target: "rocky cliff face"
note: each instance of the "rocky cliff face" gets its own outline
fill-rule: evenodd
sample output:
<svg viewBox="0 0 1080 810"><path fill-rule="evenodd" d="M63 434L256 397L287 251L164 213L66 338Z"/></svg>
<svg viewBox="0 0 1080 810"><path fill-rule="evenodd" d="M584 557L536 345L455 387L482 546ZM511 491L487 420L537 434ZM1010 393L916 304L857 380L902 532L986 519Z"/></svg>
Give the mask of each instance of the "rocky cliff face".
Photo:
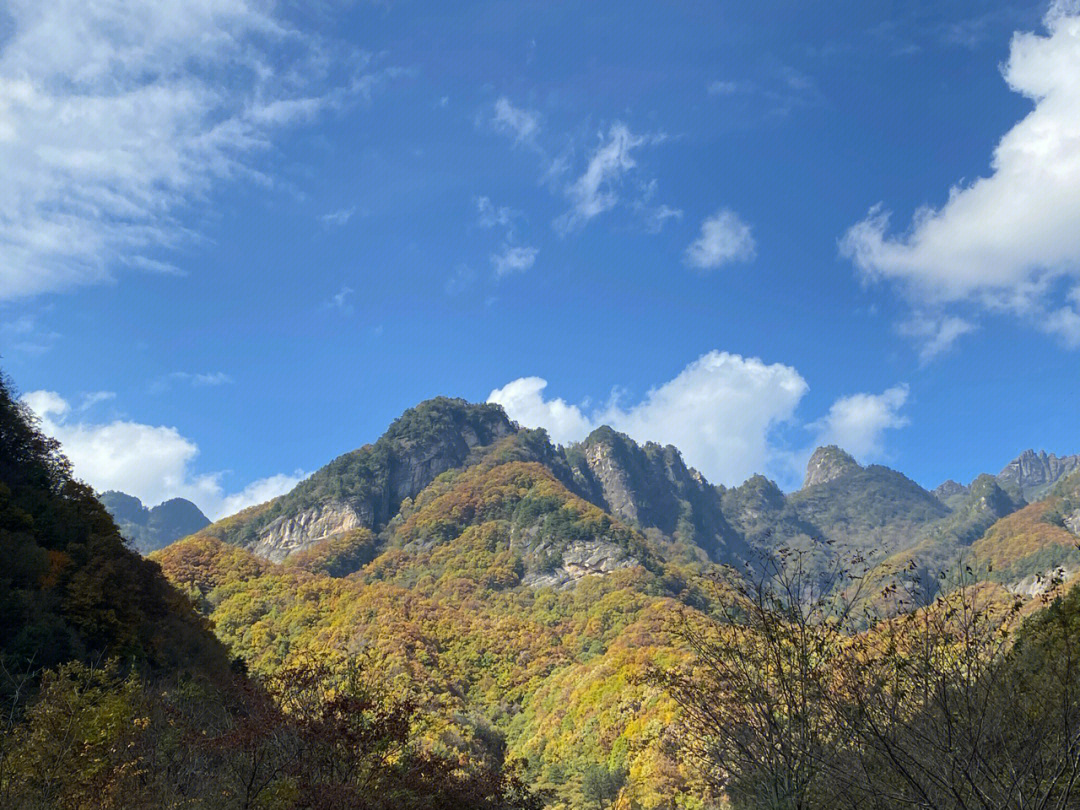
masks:
<svg viewBox="0 0 1080 810"><path fill-rule="evenodd" d="M306 549L322 541L358 528L370 528L373 516L369 504L354 505L342 502L330 502L318 505L294 515L278 517L259 534L258 539L250 548L255 554L275 562L281 562L292 553Z"/></svg>
<svg viewBox="0 0 1080 810"><path fill-rule="evenodd" d="M863 469L853 457L835 445L816 448L808 463L803 489L827 483L848 474Z"/></svg>
<svg viewBox="0 0 1080 810"><path fill-rule="evenodd" d="M1030 503L1040 499L1063 477L1080 468L1080 455L1075 455L1059 457L1042 451L1036 452L1029 449L1012 461L999 473L997 477L1002 486L1019 493Z"/></svg>
<svg viewBox="0 0 1080 810"><path fill-rule="evenodd" d="M604 575L620 569L636 566L641 562L630 555L616 544L603 540L570 543L561 553L561 563L552 570L527 574L522 581L523 585L538 587L550 586L560 588L568 588L584 577Z"/></svg>
<svg viewBox="0 0 1080 810"><path fill-rule="evenodd" d="M594 431L582 444L569 448L568 453L578 490L595 503L623 521L645 530L654 529L669 538L692 544L704 550L713 560L731 561L745 552L743 540L726 519L722 507L722 491L708 483L697 471L687 467L677 448L651 443L639 445L627 436L605 426Z"/></svg>

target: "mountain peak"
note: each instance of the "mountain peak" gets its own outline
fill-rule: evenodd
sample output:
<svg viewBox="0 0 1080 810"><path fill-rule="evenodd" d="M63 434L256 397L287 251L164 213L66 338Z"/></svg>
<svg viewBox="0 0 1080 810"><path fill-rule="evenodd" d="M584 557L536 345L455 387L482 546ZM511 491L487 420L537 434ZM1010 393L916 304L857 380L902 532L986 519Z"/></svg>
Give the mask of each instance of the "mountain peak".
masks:
<svg viewBox="0 0 1080 810"><path fill-rule="evenodd" d="M856 460L849 454L834 444L817 448L812 455L808 463L803 489L828 482L862 469Z"/></svg>
<svg viewBox="0 0 1080 810"><path fill-rule="evenodd" d="M1027 449L1003 468L996 478L1005 488L1020 492L1028 501L1035 501L1044 496L1057 481L1080 467L1080 455L1058 457L1052 453Z"/></svg>
<svg viewBox="0 0 1080 810"><path fill-rule="evenodd" d="M149 509L137 497L115 490L109 490L99 495L99 500L115 521L122 535L141 553L146 554L163 547L182 537L196 532L210 524L209 520L194 503L182 498L173 498Z"/></svg>

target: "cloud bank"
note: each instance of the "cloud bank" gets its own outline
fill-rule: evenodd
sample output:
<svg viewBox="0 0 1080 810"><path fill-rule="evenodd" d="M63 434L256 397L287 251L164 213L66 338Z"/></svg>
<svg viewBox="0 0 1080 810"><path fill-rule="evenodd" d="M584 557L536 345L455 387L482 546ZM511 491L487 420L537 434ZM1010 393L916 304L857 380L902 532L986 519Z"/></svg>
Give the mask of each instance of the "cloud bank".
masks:
<svg viewBox="0 0 1080 810"><path fill-rule="evenodd" d="M777 429L786 423L795 424L796 409L809 388L804 378L790 366L713 350L694 361L671 380L650 390L640 402L626 407L615 396L608 404L590 411L559 398L544 398L547 381L538 377L522 377L492 391L487 400L501 405L512 419L529 428L544 427L555 442L564 444L583 439L592 429L607 424L640 442L651 441L678 446L687 461L713 482L736 486L754 473L765 473L792 487L801 479L801 470L813 447L789 448L777 436ZM858 394L837 400L823 419L805 426L816 444L837 443L864 461L883 456L885 432L908 423L899 413L907 398L907 386L898 386L880 394Z"/></svg>
<svg viewBox="0 0 1080 810"><path fill-rule="evenodd" d="M86 421L79 414L88 407L86 401L78 410L56 392L34 390L21 398L40 419L42 432L61 442L63 451L72 463L75 475L99 491L114 489L133 495L151 506L174 497L188 498L215 520L289 491L305 476L299 472L292 475L278 474L254 481L238 492L225 492L221 473L196 474L193 465L199 451L197 445L172 427L150 425L124 420L105 422Z"/></svg>

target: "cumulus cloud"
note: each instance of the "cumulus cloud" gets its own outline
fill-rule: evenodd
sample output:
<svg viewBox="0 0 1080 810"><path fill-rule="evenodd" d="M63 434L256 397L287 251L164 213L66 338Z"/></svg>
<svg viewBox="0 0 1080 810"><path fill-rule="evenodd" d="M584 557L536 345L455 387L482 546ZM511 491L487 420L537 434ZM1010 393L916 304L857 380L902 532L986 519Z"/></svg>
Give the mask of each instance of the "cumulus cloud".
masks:
<svg viewBox="0 0 1080 810"><path fill-rule="evenodd" d="M515 143L524 143L532 141L539 130L540 117L537 112L524 108L516 107L505 97L500 97L495 103L491 122L496 130L513 137Z"/></svg>
<svg viewBox="0 0 1080 810"><path fill-rule="evenodd" d="M858 459L864 461L880 458L884 452L884 435L887 430L901 428L909 424L909 420L899 412L906 402L909 394L908 386L901 385L886 390L880 394L861 393L839 398L833 403L827 415L812 425L818 431L817 445L835 444L846 450Z"/></svg>
<svg viewBox="0 0 1080 810"><path fill-rule="evenodd" d="M173 497L184 497L195 503L213 520L289 491L305 476L299 471L292 475L279 474L252 482L237 493L226 492L222 483L223 473L197 474L192 467L199 451L197 445L173 427L151 425L125 420L98 423L82 420L69 402L55 392L34 390L21 398L40 419L43 432L61 442L63 450L72 463L75 475L100 491L115 489L134 495L151 506Z"/></svg>
<svg viewBox="0 0 1080 810"><path fill-rule="evenodd" d="M512 273L523 272L532 267L539 251L537 247L525 246L511 246L507 245L498 253L492 254L491 261L497 277L502 277Z"/></svg>
<svg viewBox="0 0 1080 810"><path fill-rule="evenodd" d="M536 377L522 378L492 392L488 400L502 405L510 417L528 427L547 427L554 440L563 443L580 439L597 426L607 424L641 442L652 441L678 446L689 463L715 483L737 484L755 472L772 472L778 451L772 442L774 428L793 417L796 407L807 390L807 383L794 368L714 350L693 362L671 380L649 391L639 403L627 407L616 399L586 415L580 407L542 396L547 381Z"/></svg>
<svg viewBox="0 0 1080 810"><path fill-rule="evenodd" d="M569 404L561 398L546 400L542 393L549 383L540 377L523 377L491 392L487 401L501 405L510 417L522 425L531 428L545 427L554 443L566 444L584 438L595 426L591 420L583 414L578 406Z"/></svg>
<svg viewBox="0 0 1080 810"><path fill-rule="evenodd" d="M994 150L989 175L952 187L944 205L919 209L907 231L891 233L889 212L881 205L873 207L866 218L852 226L841 239L840 249L867 278L895 281L918 306L945 306L969 301L986 309L1011 312L1029 319L1071 345L1080 345L1080 303L1073 299L1055 300L1063 278L1080 278L1080 106L1080 16L1075 3L1056 3L1045 18L1046 34L1016 33L1002 74L1009 87L1034 102L1031 111L1001 138Z"/></svg>
<svg viewBox="0 0 1080 810"><path fill-rule="evenodd" d="M195 235L182 222L187 207L204 199L216 182L241 176L268 182L251 161L281 128L311 119L323 110L369 94L398 70L373 71L364 53L330 53L328 45L287 27L264 3L247 0L135 0L123 3L89 3L78 0L13 0L4 6L9 35L0 44L0 247L0 299L11 299L110 279L117 267L176 272L150 252L174 247Z"/></svg>
<svg viewBox="0 0 1080 810"><path fill-rule="evenodd" d="M750 226L741 219L735 212L728 209L722 209L702 222L700 237L686 249L685 259L689 265L702 269L713 269L732 261L750 261L756 256L756 243L752 235Z"/></svg>

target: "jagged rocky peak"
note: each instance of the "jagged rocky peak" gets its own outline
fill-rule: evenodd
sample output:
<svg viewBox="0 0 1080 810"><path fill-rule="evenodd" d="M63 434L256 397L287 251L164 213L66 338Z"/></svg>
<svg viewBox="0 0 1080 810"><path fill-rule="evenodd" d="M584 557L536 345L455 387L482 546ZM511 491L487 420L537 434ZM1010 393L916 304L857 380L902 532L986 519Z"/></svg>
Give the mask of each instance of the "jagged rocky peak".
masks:
<svg viewBox="0 0 1080 810"><path fill-rule="evenodd" d="M834 445L816 448L808 463L803 489L830 482L848 474L863 469L851 455Z"/></svg>
<svg viewBox="0 0 1080 810"><path fill-rule="evenodd" d="M1080 467L1080 455L1058 456L1041 451L1037 453L1029 448L1012 461L998 474L997 479L1007 488L1019 491L1029 501L1038 500L1048 492L1057 481Z"/></svg>

